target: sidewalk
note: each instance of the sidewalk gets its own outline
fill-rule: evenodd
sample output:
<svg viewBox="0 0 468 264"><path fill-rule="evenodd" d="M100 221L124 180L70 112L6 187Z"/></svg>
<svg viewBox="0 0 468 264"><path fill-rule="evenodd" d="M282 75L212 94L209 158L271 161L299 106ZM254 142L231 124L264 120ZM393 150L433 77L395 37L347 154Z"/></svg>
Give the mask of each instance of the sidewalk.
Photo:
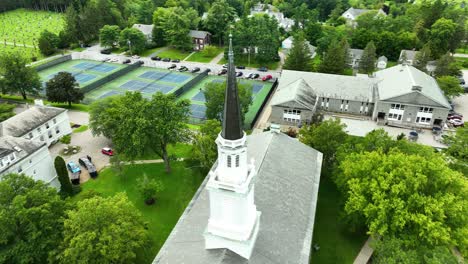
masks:
<svg viewBox="0 0 468 264"><path fill-rule="evenodd" d="M371 244L373 240L371 236L369 236L369 237L362 248L358 255L354 261L353 264L367 264L371 257L373 253L374 249L370 247L370 242Z"/></svg>
<svg viewBox="0 0 468 264"><path fill-rule="evenodd" d="M220 62L224 56L224 52L222 52L219 54L208 63L214 64L218 64L219 60Z"/></svg>

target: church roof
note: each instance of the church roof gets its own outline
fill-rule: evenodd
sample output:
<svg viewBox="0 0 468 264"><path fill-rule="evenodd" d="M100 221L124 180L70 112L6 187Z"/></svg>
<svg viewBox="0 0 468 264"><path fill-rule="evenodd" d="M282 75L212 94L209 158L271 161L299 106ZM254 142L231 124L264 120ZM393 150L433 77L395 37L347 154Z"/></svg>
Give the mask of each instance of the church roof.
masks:
<svg viewBox="0 0 468 264"><path fill-rule="evenodd" d="M237 83L234 62L234 56L232 48L232 36L230 35L229 51L228 55L229 59L228 64L227 80L226 84L225 97L224 111L222 131L222 138L229 140L235 140L243 138L243 132L241 122L241 116Z"/></svg>
<svg viewBox="0 0 468 264"><path fill-rule="evenodd" d="M264 132L259 134L249 135L247 144L249 159L254 158L257 171L255 182L255 202L257 209L262 212L258 237L251 258L247 260L227 249L220 249L206 250L203 234L208 222L210 207L208 192L205 187L209 177L204 181L169 236L153 262L155 264L189 263L194 264L241 264L291 263L304 264L309 263L310 254L322 159L321 153L281 133L271 132Z"/></svg>

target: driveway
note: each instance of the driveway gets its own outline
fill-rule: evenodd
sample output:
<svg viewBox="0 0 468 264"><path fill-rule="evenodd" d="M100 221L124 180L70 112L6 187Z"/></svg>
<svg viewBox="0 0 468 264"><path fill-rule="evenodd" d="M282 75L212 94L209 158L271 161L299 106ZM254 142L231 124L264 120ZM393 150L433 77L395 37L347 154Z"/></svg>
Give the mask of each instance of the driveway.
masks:
<svg viewBox="0 0 468 264"><path fill-rule="evenodd" d="M62 156L66 162L73 161L77 163L79 158L88 155L92 158L92 160L98 171L99 171L109 164L109 157L101 153L101 148L111 144L110 140L102 136L93 136L89 129L80 133L72 133L72 137L70 145L76 145L81 147L81 151L75 154L68 156ZM73 111L68 111L70 122L82 125L87 125L89 122L89 114L85 112ZM60 152L66 145L59 142L49 148L50 153L53 159L58 156ZM90 178L88 172L81 166L82 172L80 178L80 182L86 182Z"/></svg>

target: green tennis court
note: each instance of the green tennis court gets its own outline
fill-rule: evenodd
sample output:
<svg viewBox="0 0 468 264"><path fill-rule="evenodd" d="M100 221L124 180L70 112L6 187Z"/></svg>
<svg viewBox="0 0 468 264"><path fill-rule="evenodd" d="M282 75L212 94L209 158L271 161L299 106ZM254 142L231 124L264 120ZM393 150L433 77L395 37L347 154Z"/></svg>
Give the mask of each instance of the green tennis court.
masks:
<svg viewBox="0 0 468 264"><path fill-rule="evenodd" d="M39 75L45 87L45 83L52 78L59 72L68 72L72 74L81 87L85 86L98 80L126 66L124 65L97 61L87 60L70 60L39 72Z"/></svg>
<svg viewBox="0 0 468 264"><path fill-rule="evenodd" d="M171 71L163 69L146 67L141 67L96 89L85 95L85 102L89 103L93 101L115 95L123 94L127 91L138 91L142 93L144 97L150 98L154 93L159 92L166 94L173 92L192 79L197 75L184 72Z"/></svg>
<svg viewBox="0 0 468 264"><path fill-rule="evenodd" d="M205 102L205 98L203 93L203 89L207 83L213 82L222 83L226 81L225 77L217 76L209 76L201 81L191 89L183 94L180 98L183 99L188 99L192 101L191 108L191 120L195 123L199 123L206 119L205 110L206 112ZM258 111L260 111L261 106L271 89L272 89L273 83L269 82L265 82L243 79L237 80L241 83L247 83L252 85L252 93L253 101L245 117L244 127L249 130Z"/></svg>

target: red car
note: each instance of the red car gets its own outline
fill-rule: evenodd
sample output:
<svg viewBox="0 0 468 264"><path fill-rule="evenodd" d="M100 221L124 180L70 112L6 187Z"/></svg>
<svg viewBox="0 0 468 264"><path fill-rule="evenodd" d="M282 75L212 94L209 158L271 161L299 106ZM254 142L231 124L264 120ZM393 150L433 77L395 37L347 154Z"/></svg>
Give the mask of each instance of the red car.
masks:
<svg viewBox="0 0 468 264"><path fill-rule="evenodd" d="M104 155L113 156L113 150L111 148L107 147L103 148L102 149L101 151Z"/></svg>
<svg viewBox="0 0 468 264"><path fill-rule="evenodd" d="M272 75L267 75L263 77L262 80L262 81L266 81L272 79Z"/></svg>

